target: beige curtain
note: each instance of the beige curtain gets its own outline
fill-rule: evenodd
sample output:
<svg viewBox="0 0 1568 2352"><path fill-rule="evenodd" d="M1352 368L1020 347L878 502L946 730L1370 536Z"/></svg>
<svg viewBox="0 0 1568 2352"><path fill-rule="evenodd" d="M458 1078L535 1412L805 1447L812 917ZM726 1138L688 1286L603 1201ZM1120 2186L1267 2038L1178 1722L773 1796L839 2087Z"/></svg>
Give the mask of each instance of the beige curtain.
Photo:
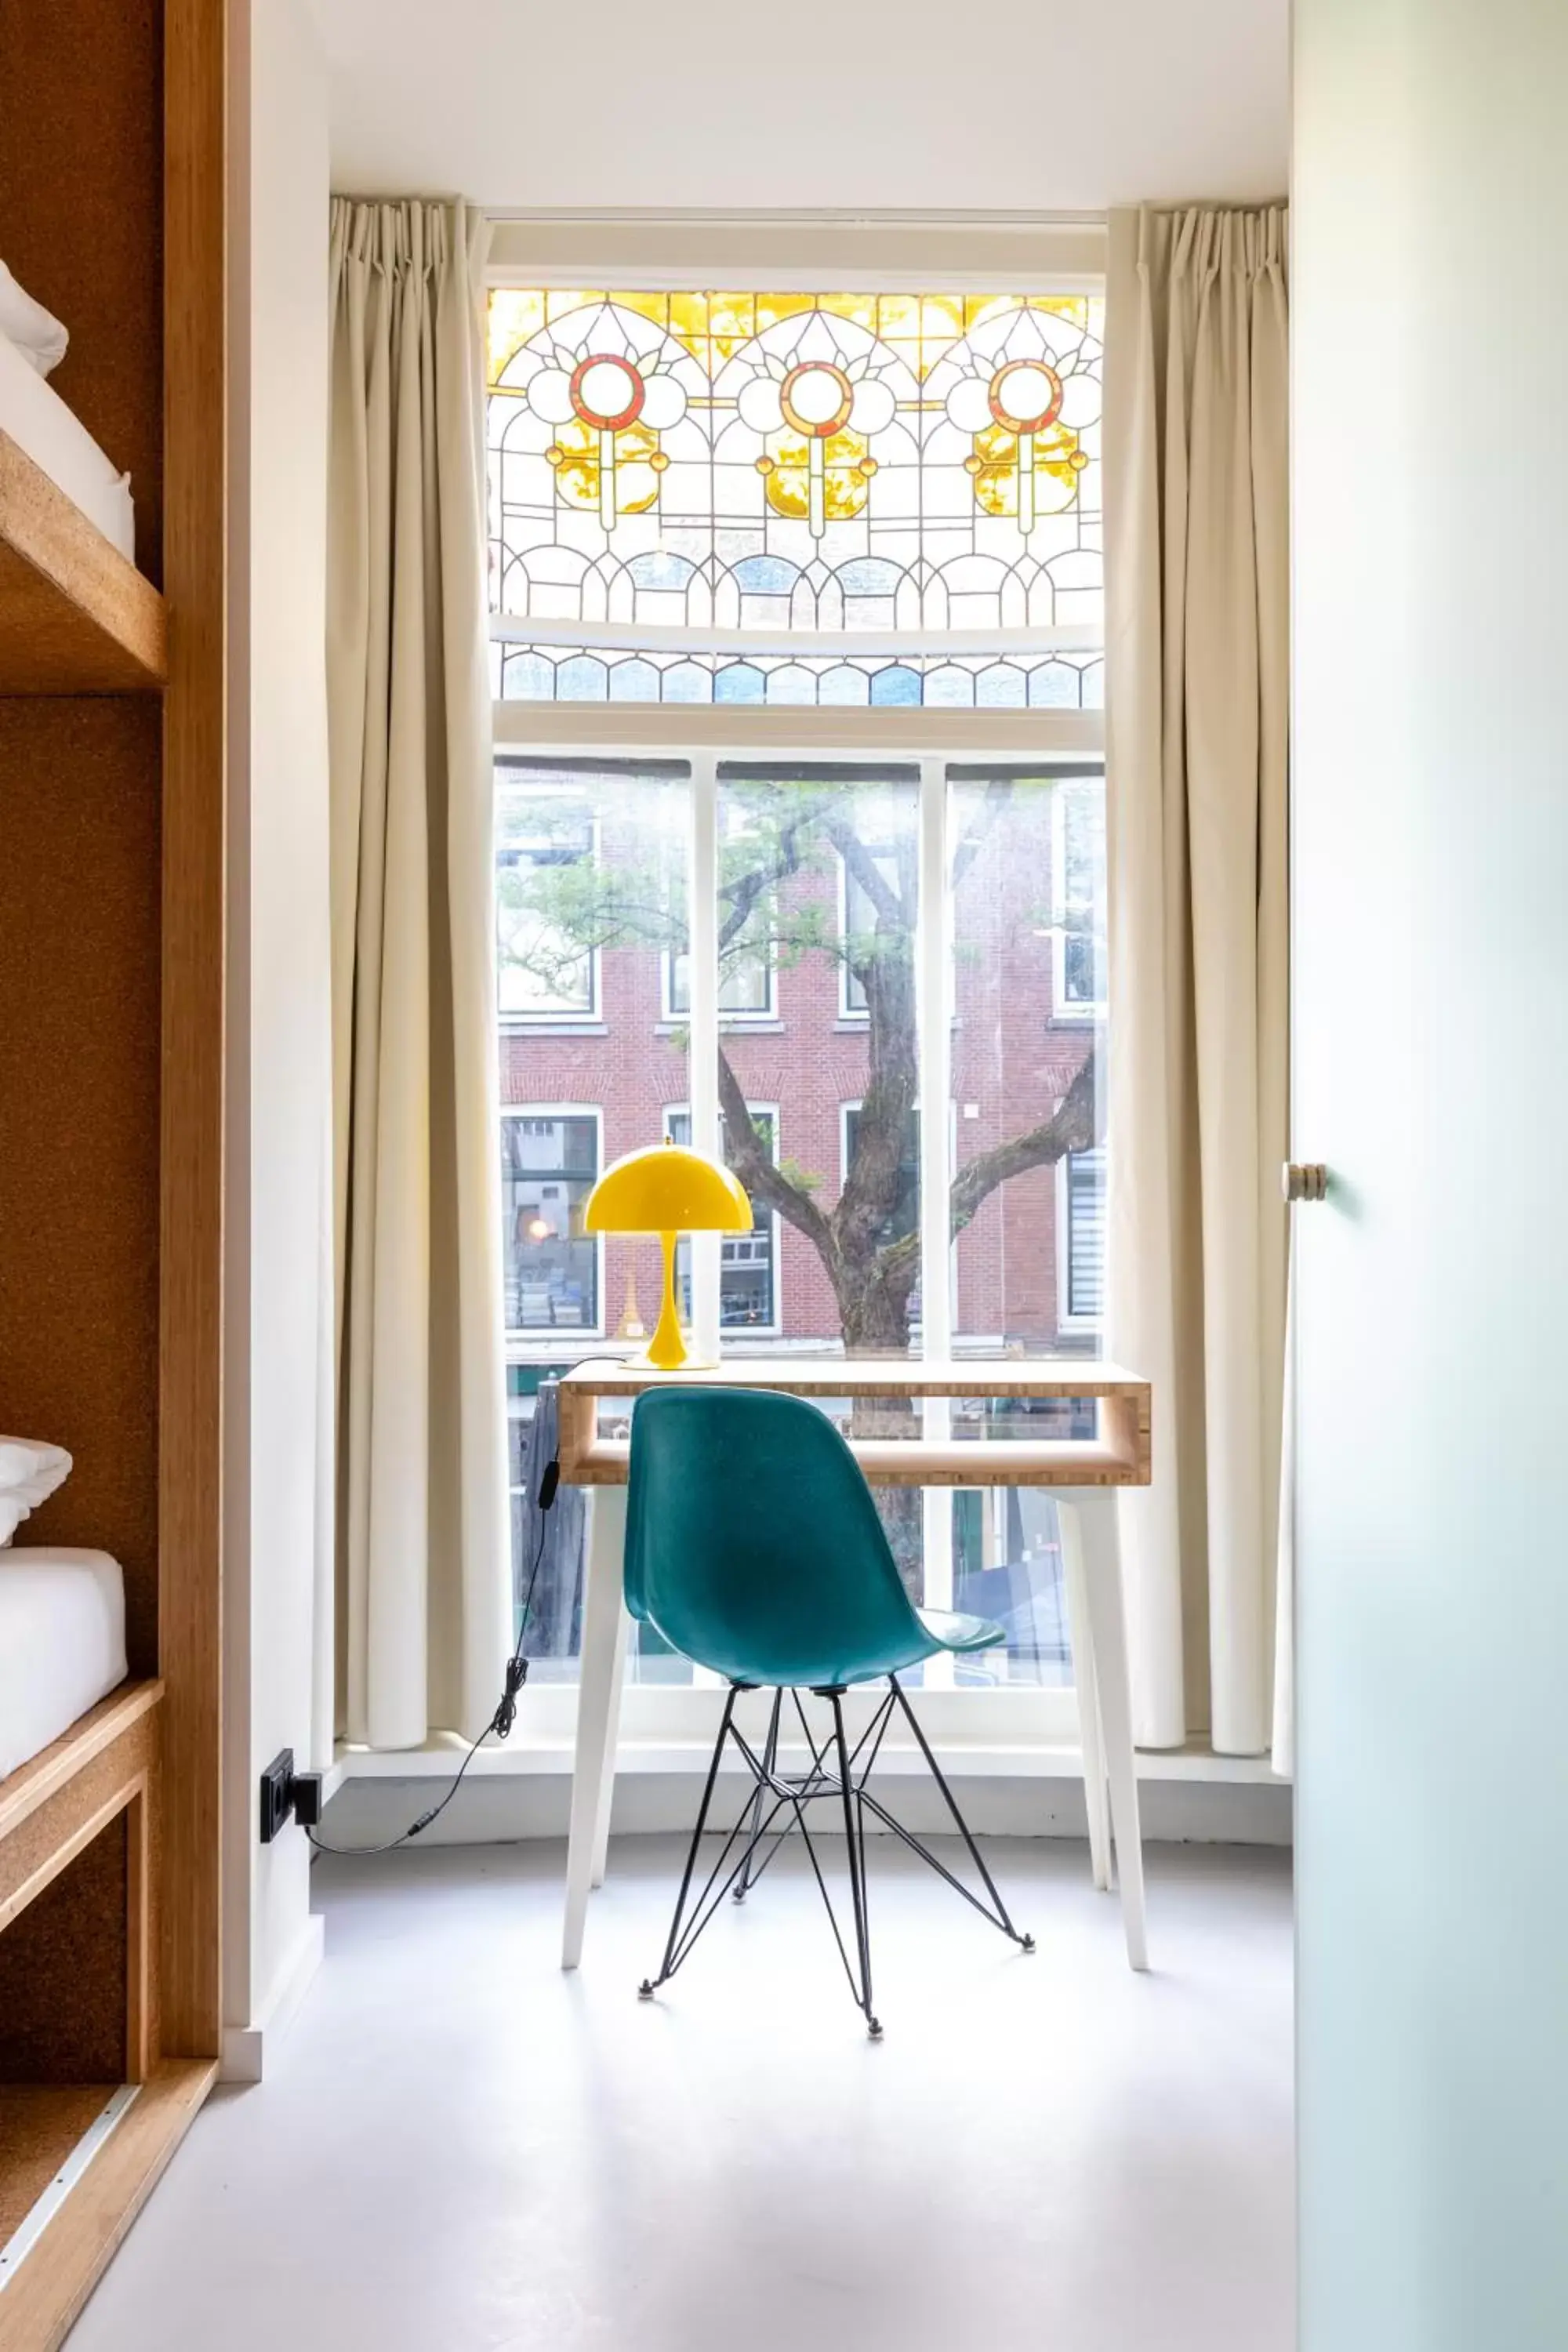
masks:
<svg viewBox="0 0 1568 2352"><path fill-rule="evenodd" d="M508 1548L491 920L491 789L485 621L481 310L486 227L463 207L418 201L362 204L338 199L331 213L332 308L328 638L331 788L336 1261L338 1274L340 1662L346 1736L381 1748L417 1745L436 1727L477 1734L494 1705L508 1644Z"/></svg>
<svg viewBox="0 0 1568 2352"><path fill-rule="evenodd" d="M1221 1753L1264 1753L1271 1734L1286 1251L1279 1170L1287 1146L1287 215L1271 209L1113 214L1108 289L1106 418L1108 695L1112 1022L1110 1347L1154 1382L1155 1485L1128 1501L1126 1550L1137 1737L1144 1746L1169 1747L1206 1733Z"/></svg>

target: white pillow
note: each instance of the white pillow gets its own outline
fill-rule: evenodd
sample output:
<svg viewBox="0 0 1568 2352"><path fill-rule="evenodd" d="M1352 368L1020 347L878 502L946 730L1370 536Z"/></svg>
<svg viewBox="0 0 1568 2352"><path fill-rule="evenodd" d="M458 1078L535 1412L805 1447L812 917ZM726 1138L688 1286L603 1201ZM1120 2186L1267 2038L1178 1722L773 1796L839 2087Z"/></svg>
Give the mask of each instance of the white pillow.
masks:
<svg viewBox="0 0 1568 2352"><path fill-rule="evenodd" d="M134 562L134 515L128 483L51 384L37 373L22 350L0 332L0 426L129 562Z"/></svg>
<svg viewBox="0 0 1568 2352"><path fill-rule="evenodd" d="M20 351L38 374L47 376L65 355L68 340L67 328L20 286L5 264L0 260L0 333Z"/></svg>
<svg viewBox="0 0 1568 2352"><path fill-rule="evenodd" d="M23 1513L37 1507L63 1483L72 1468L72 1457L65 1449L47 1443L0 1436L0 1501L19 1505Z"/></svg>
<svg viewBox="0 0 1568 2352"><path fill-rule="evenodd" d="M18 1524L27 1514L28 1507L10 1496L0 1495L0 1549L7 1546Z"/></svg>

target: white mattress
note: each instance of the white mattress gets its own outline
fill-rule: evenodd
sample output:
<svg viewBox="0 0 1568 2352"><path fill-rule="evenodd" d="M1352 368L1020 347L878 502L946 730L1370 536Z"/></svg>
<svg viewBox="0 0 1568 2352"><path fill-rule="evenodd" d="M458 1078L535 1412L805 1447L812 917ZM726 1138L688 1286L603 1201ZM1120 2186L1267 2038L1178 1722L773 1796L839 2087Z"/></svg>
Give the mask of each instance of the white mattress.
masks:
<svg viewBox="0 0 1568 2352"><path fill-rule="evenodd" d="M4 1779L58 1737L127 1676L123 1581L120 1565L107 1554L94 1550L22 1546L0 1548L0 1779Z"/></svg>
<svg viewBox="0 0 1568 2352"><path fill-rule="evenodd" d="M128 478L118 471L63 400L4 334L0 334L0 427L44 470L129 561L134 561L133 509Z"/></svg>

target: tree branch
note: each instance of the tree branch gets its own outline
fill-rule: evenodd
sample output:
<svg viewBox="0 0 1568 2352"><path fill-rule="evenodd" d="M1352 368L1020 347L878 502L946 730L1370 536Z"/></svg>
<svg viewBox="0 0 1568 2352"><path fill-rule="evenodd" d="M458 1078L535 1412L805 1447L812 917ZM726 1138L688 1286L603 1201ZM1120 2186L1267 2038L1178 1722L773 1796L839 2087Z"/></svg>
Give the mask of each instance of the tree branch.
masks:
<svg viewBox="0 0 1568 2352"><path fill-rule="evenodd" d="M966 1227L989 1194L1014 1176L1038 1166L1053 1164L1070 1152L1086 1150L1101 1139L1102 1130L1097 1116L1096 1055L1092 1051L1075 1076L1058 1110L1043 1124L978 1156L956 1174L950 1191L950 1231L954 1237Z"/></svg>
<svg viewBox="0 0 1568 2352"><path fill-rule="evenodd" d="M978 820L973 831L967 831L953 854L952 881L954 891L965 877L984 842L1011 802L1013 790L1012 779L1004 777L989 780Z"/></svg>
<svg viewBox="0 0 1568 2352"><path fill-rule="evenodd" d="M781 1215L811 1241L831 1273L837 1252L828 1220L809 1196L782 1173L757 1131L740 1085L722 1045L719 1054L719 1092L726 1140L726 1155L733 1171L752 1199Z"/></svg>
<svg viewBox="0 0 1568 2352"><path fill-rule="evenodd" d="M870 850L858 839L846 820L823 814L823 829L851 875L872 905L880 921L900 928L910 928L900 893L887 880Z"/></svg>
<svg viewBox="0 0 1568 2352"><path fill-rule="evenodd" d="M732 941L750 918L765 891L787 877L800 870L803 859L798 839L803 827L816 816L816 803L794 814L781 829L779 851L773 859L755 866L720 889L720 897L730 902L731 910L721 923L718 936L721 951Z"/></svg>

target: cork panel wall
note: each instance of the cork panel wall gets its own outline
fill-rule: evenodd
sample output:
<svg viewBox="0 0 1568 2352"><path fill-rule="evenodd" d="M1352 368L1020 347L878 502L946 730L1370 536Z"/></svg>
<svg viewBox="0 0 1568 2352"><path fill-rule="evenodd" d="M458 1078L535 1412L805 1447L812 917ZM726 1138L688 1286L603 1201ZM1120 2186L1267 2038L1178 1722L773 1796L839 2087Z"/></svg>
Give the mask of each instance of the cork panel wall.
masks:
<svg viewBox="0 0 1568 2352"><path fill-rule="evenodd" d="M29 1539L99 1545L121 1558L127 1573L132 1672L156 1669L160 712L140 701L0 698L0 869L6 878L0 961L0 1427L62 1442L77 1457L73 1478L26 1527ZM0 251L23 284L66 321L71 344L52 382L114 461L132 473L139 564L156 581L161 570L163 443L163 26L161 0L73 0L70 7L0 5Z"/></svg>
<svg viewBox="0 0 1568 2352"><path fill-rule="evenodd" d="M0 1936L0 2083L118 2083L126 2074L126 1950L127 1828L124 1813L119 1814Z"/></svg>
<svg viewBox="0 0 1568 2352"><path fill-rule="evenodd" d="M47 2186L63 2160L97 2118L115 2084L106 2084L56 2086L0 2084L0 2245L13 2233Z"/></svg>
<svg viewBox="0 0 1568 2352"><path fill-rule="evenodd" d="M72 1477L26 1525L24 1540L93 1545L112 1552L125 1569L132 1674L156 1671L160 960L159 708L137 698L0 699L0 1429L62 1443L76 1457Z"/></svg>
<svg viewBox="0 0 1568 2352"><path fill-rule="evenodd" d="M136 508L136 562L157 583L161 579L163 251L163 11L160 0L72 0L66 5L9 0L0 9L0 254L26 289L60 318L70 331L70 347L50 381L118 467L129 471Z"/></svg>

